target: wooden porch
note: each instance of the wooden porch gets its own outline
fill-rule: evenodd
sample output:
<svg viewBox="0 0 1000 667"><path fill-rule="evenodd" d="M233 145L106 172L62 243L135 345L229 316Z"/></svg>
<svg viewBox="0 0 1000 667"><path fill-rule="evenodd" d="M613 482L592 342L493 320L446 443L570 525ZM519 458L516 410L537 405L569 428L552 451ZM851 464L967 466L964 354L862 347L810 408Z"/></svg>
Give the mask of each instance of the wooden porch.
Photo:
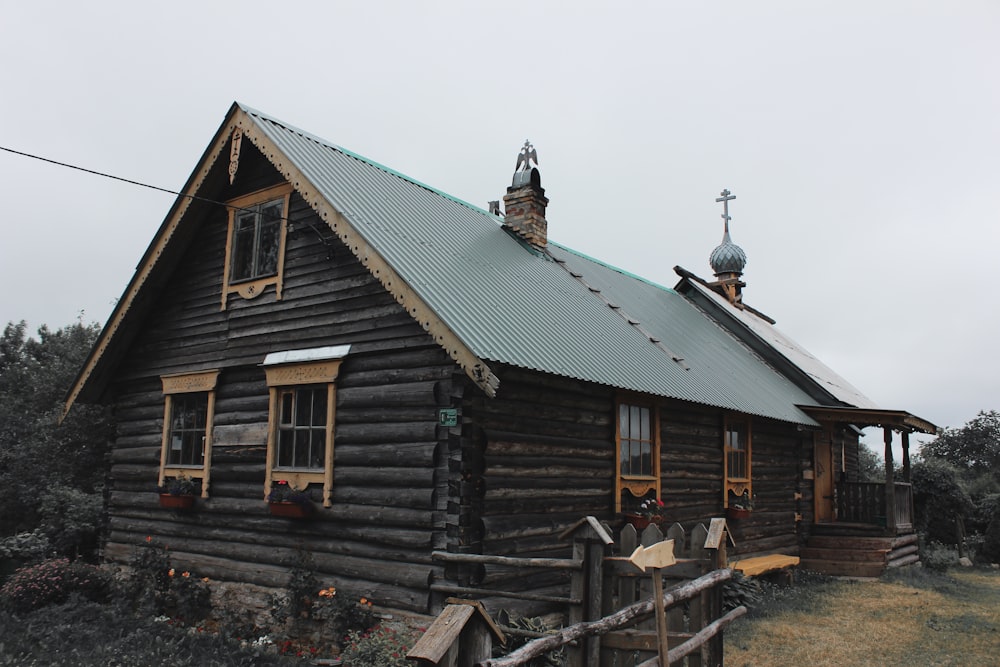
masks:
<svg viewBox="0 0 1000 667"><path fill-rule="evenodd" d="M910 433L915 432L934 434L939 430L932 423L905 412L890 410L802 406L803 410L827 426L849 423L860 427L873 426L882 428L884 444L885 482L852 482L841 479L834 484L830 474L816 476L817 520L811 527L806 545L801 552L801 567L826 574L848 576L881 576L886 569L919 562L918 537L914 529L913 499L910 472ZM902 480L897 482L892 447L893 430L901 433L902 457L901 474ZM820 457L821 448L816 446L817 469L822 468Z"/></svg>
<svg viewBox="0 0 1000 667"><path fill-rule="evenodd" d="M881 576L886 569L919 562L918 537L914 530L912 488L910 483L862 483L842 482L836 485L835 500L836 520L814 524L807 542L801 553L801 567L829 575L874 577Z"/></svg>

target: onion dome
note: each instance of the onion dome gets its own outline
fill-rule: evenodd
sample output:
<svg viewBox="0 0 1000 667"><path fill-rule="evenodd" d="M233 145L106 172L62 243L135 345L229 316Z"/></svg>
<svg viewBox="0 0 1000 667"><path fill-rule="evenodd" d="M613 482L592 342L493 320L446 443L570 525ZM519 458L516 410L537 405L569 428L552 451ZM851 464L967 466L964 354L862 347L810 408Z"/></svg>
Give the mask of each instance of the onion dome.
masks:
<svg viewBox="0 0 1000 667"><path fill-rule="evenodd" d="M722 215L724 222L724 232L722 243L713 250L709 259L710 265L716 276L721 279L728 279L735 278L741 275L747 262L746 255L742 248L732 242L729 231L729 222L731 218L728 212L728 203L736 197L726 188L720 194L722 195L715 200L724 204L724 211Z"/></svg>
<svg viewBox="0 0 1000 667"><path fill-rule="evenodd" d="M727 221L722 243L713 250L709 259L710 265L714 273L718 276L725 273L742 274L747 261L746 255L743 249L731 241Z"/></svg>

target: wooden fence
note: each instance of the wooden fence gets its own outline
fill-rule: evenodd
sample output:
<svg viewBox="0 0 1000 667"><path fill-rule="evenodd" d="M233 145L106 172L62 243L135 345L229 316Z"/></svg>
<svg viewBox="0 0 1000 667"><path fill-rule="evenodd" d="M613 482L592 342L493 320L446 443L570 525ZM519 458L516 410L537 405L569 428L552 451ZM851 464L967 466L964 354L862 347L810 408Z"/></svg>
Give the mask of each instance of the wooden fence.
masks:
<svg viewBox="0 0 1000 667"><path fill-rule="evenodd" d="M566 646L568 667L647 667L658 664L659 637L654 592L660 577L669 586L662 598L666 611L666 634L670 664L685 664L689 667L712 667L723 664L722 628L746 611L741 607L723 616L721 587L733 574L725 568L727 531L723 519L713 519L710 529L699 524L688 536L679 524L670 525L665 534L655 524L638 533L632 525L626 525L615 540L606 526L589 516L561 535L574 545L571 559L532 558L510 558L501 556L434 552L436 561L529 569L563 570L570 573L569 596L534 595L523 591L504 591L443 585L436 586L437 592L480 597L506 597L564 604L568 625L558 632L535 639L506 657L480 660L481 667L516 667L548 651ZM641 571L629 559L638 546L648 547L672 539L675 563L651 573Z"/></svg>

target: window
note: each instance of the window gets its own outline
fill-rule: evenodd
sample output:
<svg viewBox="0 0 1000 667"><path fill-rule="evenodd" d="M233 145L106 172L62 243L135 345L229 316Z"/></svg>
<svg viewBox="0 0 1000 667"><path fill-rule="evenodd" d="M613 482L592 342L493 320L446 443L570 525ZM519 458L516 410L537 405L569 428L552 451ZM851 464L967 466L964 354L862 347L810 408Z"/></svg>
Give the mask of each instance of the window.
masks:
<svg viewBox="0 0 1000 667"><path fill-rule="evenodd" d="M285 216L289 208L291 185L283 184L229 201L229 232L226 253L222 308L225 309L230 294L237 293L245 299L252 299L262 294L267 286L274 285L277 299L281 299L285 242L287 231Z"/></svg>
<svg viewBox="0 0 1000 667"><path fill-rule="evenodd" d="M214 414L215 389L219 370L161 376L165 404L159 484L163 485L167 477L185 476L202 480L202 497L208 497L211 455L212 426Z"/></svg>
<svg viewBox="0 0 1000 667"><path fill-rule="evenodd" d="M731 495L736 496L748 495L752 497L751 463L752 453L750 420L743 418L726 418L724 425L724 460L726 480L724 506L728 508Z"/></svg>
<svg viewBox="0 0 1000 667"><path fill-rule="evenodd" d="M325 466L327 433L327 420L329 389L326 385L279 390L278 402L280 406L277 430L277 451L276 455L277 467L291 469L323 470Z"/></svg>
<svg viewBox="0 0 1000 667"><path fill-rule="evenodd" d="M267 354L263 363L270 395L267 465L264 493L266 499L274 481L283 480L296 489L304 489L310 484L318 483L323 485L323 504L330 507L333 481L334 420L336 400L335 383L343 357L349 352L350 346L344 345Z"/></svg>
<svg viewBox="0 0 1000 667"><path fill-rule="evenodd" d="M619 400L617 413L616 446L619 469L616 478L616 499L615 512L621 512L623 491L628 491L630 495L637 499L645 497L650 491L655 492L655 497L660 498L660 460L659 417L657 408L652 405L634 401Z"/></svg>

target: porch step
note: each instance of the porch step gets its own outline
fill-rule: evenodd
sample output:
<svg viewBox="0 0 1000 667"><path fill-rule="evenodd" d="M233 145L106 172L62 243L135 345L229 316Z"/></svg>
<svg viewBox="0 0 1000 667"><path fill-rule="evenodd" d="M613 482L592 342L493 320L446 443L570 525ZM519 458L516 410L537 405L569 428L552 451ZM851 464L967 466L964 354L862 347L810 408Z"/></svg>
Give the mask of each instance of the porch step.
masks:
<svg viewBox="0 0 1000 667"><path fill-rule="evenodd" d="M882 575L887 567L909 564L919 559L916 534L892 536L877 536L866 530L859 530L857 526L844 525L836 528L827 524L809 536L807 544L801 551L801 568L835 576L877 577Z"/></svg>
<svg viewBox="0 0 1000 667"><path fill-rule="evenodd" d="M893 548L893 538L887 537L828 536L811 535L808 540L807 546L813 548L844 550L871 550L888 551Z"/></svg>

